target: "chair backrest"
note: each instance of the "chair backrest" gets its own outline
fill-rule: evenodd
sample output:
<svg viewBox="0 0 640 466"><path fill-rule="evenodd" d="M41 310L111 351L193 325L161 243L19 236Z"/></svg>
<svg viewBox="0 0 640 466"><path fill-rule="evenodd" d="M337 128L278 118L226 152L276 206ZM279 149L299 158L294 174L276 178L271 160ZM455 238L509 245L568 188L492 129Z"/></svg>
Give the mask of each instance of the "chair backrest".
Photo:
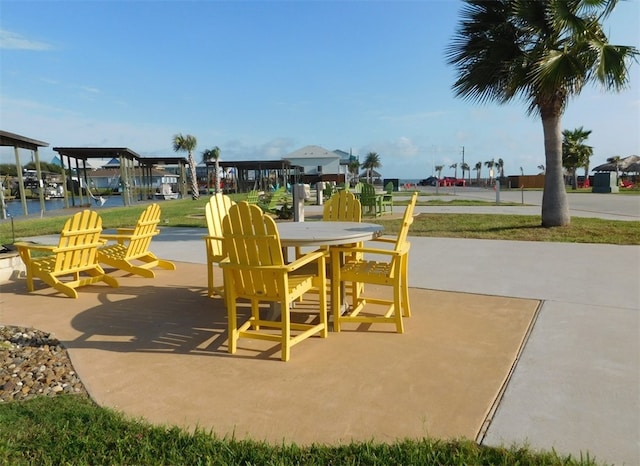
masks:
<svg viewBox="0 0 640 466"><path fill-rule="evenodd" d="M246 201L251 204L257 204L259 201L259 192L256 190L251 190L247 195Z"/></svg>
<svg viewBox="0 0 640 466"><path fill-rule="evenodd" d="M414 220L413 214L418 195L418 193L414 192L405 210L402 221L402 224L397 237L395 248L396 252L402 249L406 243L409 229L412 224Z"/></svg>
<svg viewBox="0 0 640 466"><path fill-rule="evenodd" d="M60 238L57 248L53 250L55 257L55 262L54 271L65 271L72 272L77 270L82 271L97 263L97 248L104 243L100 240L100 235L102 231L102 219L95 211L85 210L75 214L67 220L60 234Z"/></svg>
<svg viewBox="0 0 640 466"><path fill-rule="evenodd" d="M388 182L385 186L385 190L387 194L392 194L394 190L394 185L392 182Z"/></svg>
<svg viewBox="0 0 640 466"><path fill-rule="evenodd" d="M157 227L160 220L161 210L159 204L155 203L149 205L140 215L131 235L127 248L127 257L135 257L147 252L153 236L159 234Z"/></svg>
<svg viewBox="0 0 640 466"><path fill-rule="evenodd" d="M370 206L375 204L376 196L375 187L372 185L367 183L363 183L362 188L360 194L360 201L362 205L366 206Z"/></svg>
<svg viewBox="0 0 640 466"><path fill-rule="evenodd" d="M228 214L223 221L223 240L228 263L232 266L224 269L232 274L232 285L236 295L241 296L253 296L265 300L282 298L285 292L281 279L286 269L276 223L269 215L264 213L258 206L242 201L230 207ZM225 290L229 284L225 279Z"/></svg>
<svg viewBox="0 0 640 466"><path fill-rule="evenodd" d="M365 183L359 182L357 183L356 183L353 189L353 192L359 194L362 192L363 184Z"/></svg>
<svg viewBox="0 0 640 466"><path fill-rule="evenodd" d="M222 238L223 230L222 226L224 217L228 214L230 207L235 204L230 197L221 193L217 193L211 196L205 207L205 215L209 236ZM211 240L211 252L215 255L222 255L222 241Z"/></svg>
<svg viewBox="0 0 640 466"><path fill-rule="evenodd" d="M323 220L328 221L351 221L360 222L362 218L362 210L360 201L354 196L354 194L345 190L342 190L332 195L330 199L324 204L323 211Z"/></svg>

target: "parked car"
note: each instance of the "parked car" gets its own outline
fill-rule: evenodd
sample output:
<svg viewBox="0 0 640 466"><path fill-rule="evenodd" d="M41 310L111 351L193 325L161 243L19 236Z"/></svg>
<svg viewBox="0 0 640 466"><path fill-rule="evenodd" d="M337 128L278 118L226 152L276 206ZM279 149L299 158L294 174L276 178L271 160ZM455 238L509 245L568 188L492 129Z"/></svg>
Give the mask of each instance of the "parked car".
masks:
<svg viewBox="0 0 640 466"><path fill-rule="evenodd" d="M454 177L445 177L437 181L440 187L441 186L466 186L466 180L462 179L458 179Z"/></svg>
<svg viewBox="0 0 640 466"><path fill-rule="evenodd" d="M423 179L418 182L418 185L423 186L436 186L436 185L438 181L437 177L431 176L429 178Z"/></svg>

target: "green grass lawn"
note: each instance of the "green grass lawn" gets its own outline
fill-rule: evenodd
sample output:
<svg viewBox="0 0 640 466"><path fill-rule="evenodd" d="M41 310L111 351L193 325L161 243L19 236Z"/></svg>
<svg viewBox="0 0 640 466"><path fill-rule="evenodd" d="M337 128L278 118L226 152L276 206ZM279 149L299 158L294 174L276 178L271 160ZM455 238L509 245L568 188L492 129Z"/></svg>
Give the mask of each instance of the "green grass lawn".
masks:
<svg viewBox="0 0 640 466"><path fill-rule="evenodd" d="M323 445L299 446L293 443L273 445L263 442L222 438L201 430L191 432L168 426L154 426L141 420L129 419L116 411L98 407L88 399L79 395L60 395L53 398L43 397L21 402L0 403L0 464L13 465L277 465L526 465L597 465L595 461L587 456L580 458L559 455L553 451L545 452L531 450L525 446L495 447L480 446L470 440L463 439L447 441L432 439L401 440L389 443L375 442L357 442L341 445Z"/></svg>
<svg viewBox="0 0 640 466"><path fill-rule="evenodd" d="M413 236L475 238L484 239L534 241L545 241L616 244L623 245L640 244L640 221L616 221L577 217L572 218L571 225L564 227L544 228L540 226L540 216L473 214L448 214L419 214L409 232ZM56 215L43 218L15 219L13 225L7 220L0 222L0 244L12 244L14 235L17 242L20 238L55 233L60 231L68 215L61 211L60 216ZM163 202L161 206L162 210L162 227L194 227L205 228L204 207L208 199L205 195L198 200L185 199ZM99 210L103 223L103 228L107 229L134 225L145 206L104 208ZM365 221L383 224L387 233L394 233L399 225L399 215L391 219L366 217ZM435 201L447 205L469 205L474 206L497 205L493 202L454 200L449 203L442 201ZM406 201L406 196L398 195L396 199L396 206L402 206ZM419 204L435 205L424 199L420 199ZM235 195L239 201L245 195Z"/></svg>

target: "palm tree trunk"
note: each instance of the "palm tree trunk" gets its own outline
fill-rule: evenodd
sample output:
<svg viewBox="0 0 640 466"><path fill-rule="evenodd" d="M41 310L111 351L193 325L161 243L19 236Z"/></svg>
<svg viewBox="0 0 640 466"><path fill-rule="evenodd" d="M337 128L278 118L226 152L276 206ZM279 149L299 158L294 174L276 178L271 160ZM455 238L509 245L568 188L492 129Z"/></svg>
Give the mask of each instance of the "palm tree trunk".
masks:
<svg viewBox="0 0 640 466"><path fill-rule="evenodd" d="M544 188L542 202L542 226L546 227L565 226L570 224L570 218L567 197L563 175L562 158L561 118L559 112L546 112L542 111L542 122L544 138L544 142L546 166Z"/></svg>
<svg viewBox="0 0 640 466"><path fill-rule="evenodd" d="M191 181L192 199L196 201L199 197L199 190L198 185L196 167L196 163L192 151L190 151L188 156L190 172L191 177Z"/></svg>
<svg viewBox="0 0 640 466"><path fill-rule="evenodd" d="M214 179L215 187L214 191L216 194L219 193L220 182L219 177L219 163L218 159L215 159L215 172Z"/></svg>

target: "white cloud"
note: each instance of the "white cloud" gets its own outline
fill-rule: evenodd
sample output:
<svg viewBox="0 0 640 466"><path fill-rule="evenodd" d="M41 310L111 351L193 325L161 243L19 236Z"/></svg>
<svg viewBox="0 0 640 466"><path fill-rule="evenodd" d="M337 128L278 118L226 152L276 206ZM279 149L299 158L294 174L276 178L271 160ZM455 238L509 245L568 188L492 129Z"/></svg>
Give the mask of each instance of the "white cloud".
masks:
<svg viewBox="0 0 640 466"><path fill-rule="evenodd" d="M0 49L15 50L22 50L43 51L52 49L51 45L46 43L29 39L17 33L16 33L2 29L0 29Z"/></svg>

